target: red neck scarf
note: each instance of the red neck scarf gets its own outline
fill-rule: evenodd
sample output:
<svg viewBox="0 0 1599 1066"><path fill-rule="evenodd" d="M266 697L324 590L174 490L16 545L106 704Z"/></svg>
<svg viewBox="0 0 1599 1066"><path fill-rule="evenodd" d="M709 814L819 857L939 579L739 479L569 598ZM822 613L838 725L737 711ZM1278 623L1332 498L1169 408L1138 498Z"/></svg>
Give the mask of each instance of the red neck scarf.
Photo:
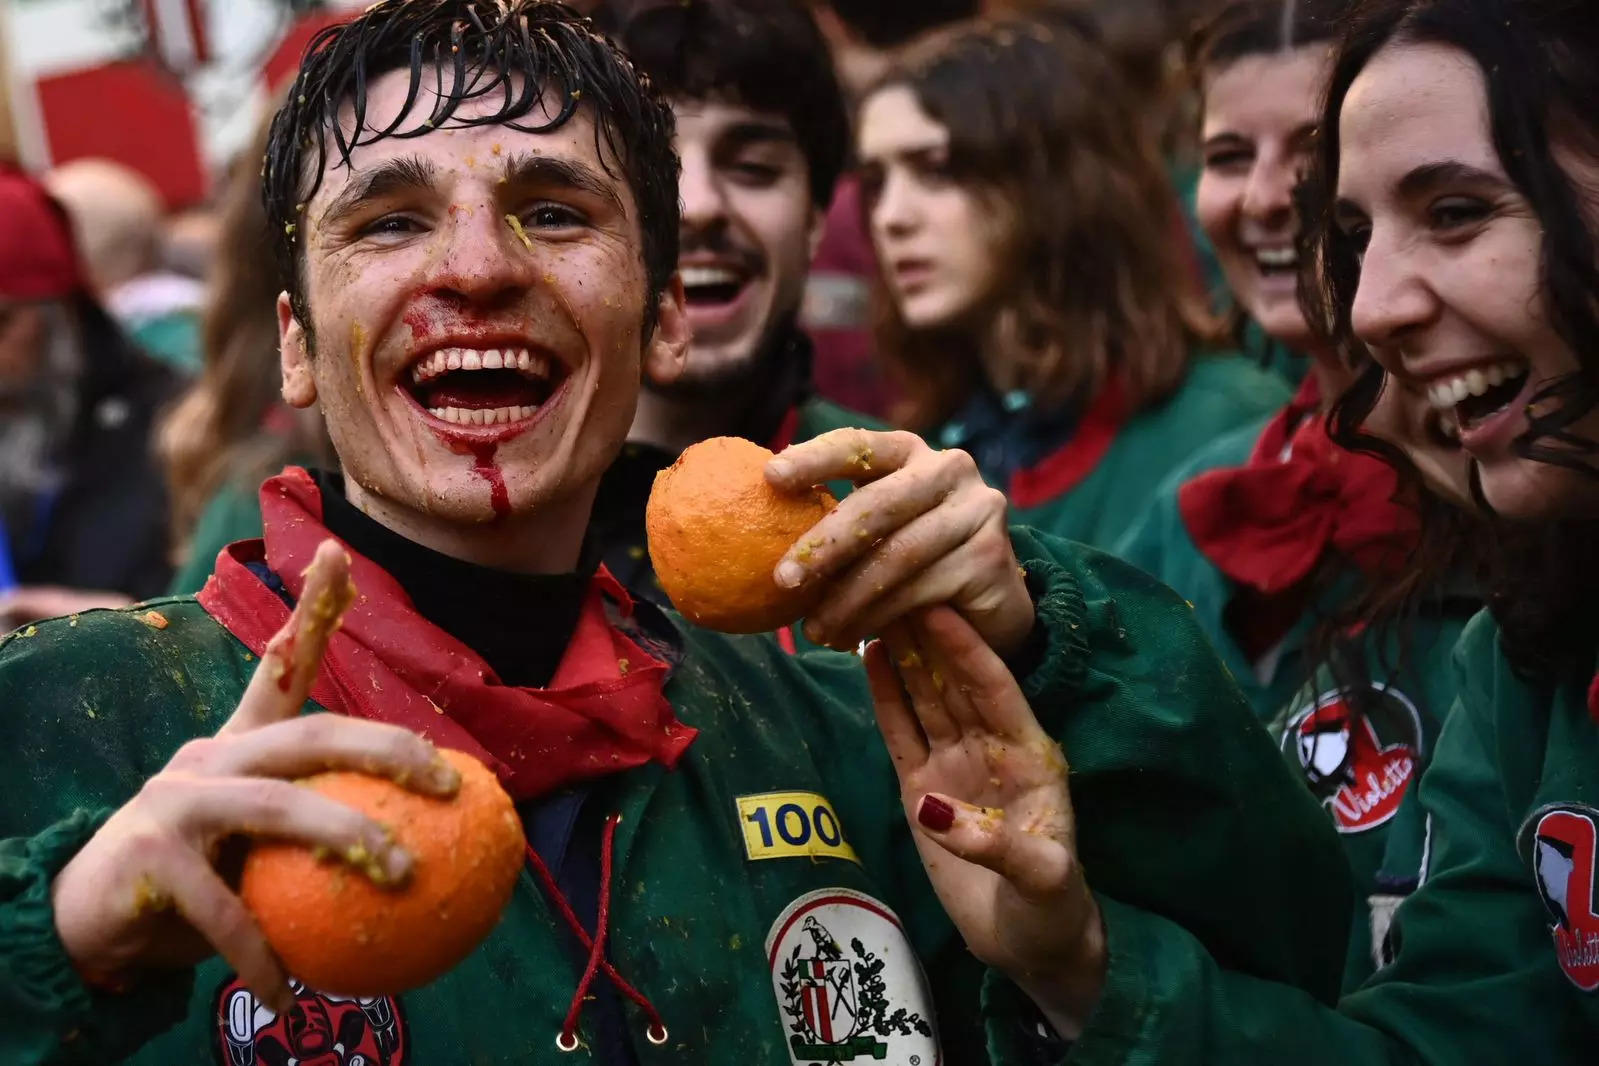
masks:
<svg viewBox="0 0 1599 1066"><path fill-rule="evenodd" d="M1283 593L1306 579L1329 550L1338 552L1370 577L1390 574L1401 566L1419 531L1419 518L1412 509L1393 501L1399 483L1393 470L1376 458L1347 451L1329 439L1319 409L1319 393L1314 378L1307 378L1294 400L1268 424L1246 465L1206 472L1180 486L1178 503L1186 526L1200 552L1229 578L1265 595Z"/></svg>
<svg viewBox="0 0 1599 1066"><path fill-rule="evenodd" d="M1104 457L1129 415L1124 385L1115 373L1108 376L1095 398L1083 413L1068 442L1029 468L1015 472L1010 479L1008 494L1014 507L1024 508L1041 505L1063 496L1086 478Z"/></svg>
<svg viewBox="0 0 1599 1066"><path fill-rule="evenodd" d="M351 575L360 593L331 640L311 697L329 711L401 725L442 746L466 751L489 765L515 800L535 799L563 786L656 762L672 768L698 732L678 722L663 689L669 669L613 624L608 611L630 617L633 601L603 567L594 577L567 648L547 689L504 686L476 653L419 615L398 583L370 560L352 552ZM197 597L206 611L258 656L289 616L289 608L247 565L263 560L296 599L317 545L332 534L324 527L319 490L305 470L290 468L261 487L265 539L232 544L219 555L214 576Z"/></svg>

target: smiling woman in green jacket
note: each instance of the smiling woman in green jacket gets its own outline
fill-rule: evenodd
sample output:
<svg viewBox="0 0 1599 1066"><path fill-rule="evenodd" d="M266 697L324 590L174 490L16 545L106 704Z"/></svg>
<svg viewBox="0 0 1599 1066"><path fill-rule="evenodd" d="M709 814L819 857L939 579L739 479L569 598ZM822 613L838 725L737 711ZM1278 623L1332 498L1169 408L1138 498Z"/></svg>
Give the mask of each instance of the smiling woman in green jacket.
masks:
<svg viewBox="0 0 1599 1066"><path fill-rule="evenodd" d="M1437 486L1490 508L1496 525L1492 611L1474 620L1458 645L1458 697L1417 791L1426 842L1419 889L1399 907L1389 939L1393 960L1333 1008L1313 1003L1300 992L1241 975L1174 924L1112 898L1098 898L1105 948L1057 956L1038 967L1055 975L1053 1004L1026 989L1073 1044L1060 1057L1079 1064L1412 1064L1513 1063L1541 1066L1592 1061L1599 1007L1599 687L1594 678L1599 639L1595 453L1599 451L1599 265L1594 257L1599 173L1599 27L1587 6L1556 0L1372 0L1352 19L1335 57L1317 168L1333 204L1316 231L1331 324L1341 341L1364 343L1380 366L1348 417L1417 427L1416 404L1454 422L1471 462L1469 482ZM982 859L983 817L957 804L951 850ZM1447 471L1429 434L1398 435L1408 464L1435 478ZM1080 900L1064 875L1053 886L1064 906ZM1007 982L995 983L989 1007L1017 994ZM1069 926L1086 904L1060 917Z"/></svg>

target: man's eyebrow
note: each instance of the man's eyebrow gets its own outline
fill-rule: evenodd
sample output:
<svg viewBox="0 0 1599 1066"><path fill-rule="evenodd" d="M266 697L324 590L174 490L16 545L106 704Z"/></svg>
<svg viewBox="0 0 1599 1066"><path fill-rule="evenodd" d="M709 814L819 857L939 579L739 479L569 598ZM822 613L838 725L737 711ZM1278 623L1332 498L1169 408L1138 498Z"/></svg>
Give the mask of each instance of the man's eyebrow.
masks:
<svg viewBox="0 0 1599 1066"><path fill-rule="evenodd" d="M389 159L353 177L327 207L322 216L324 221L337 219L369 201L405 191L431 187L436 182L436 169L432 163L418 156L403 156Z"/></svg>
<svg viewBox="0 0 1599 1066"><path fill-rule="evenodd" d="M1448 185L1461 184L1487 184L1502 188L1508 187L1509 183L1501 176L1474 166L1453 159L1421 165L1408 172L1398 183L1398 192L1404 198L1414 198Z"/></svg>
<svg viewBox="0 0 1599 1066"><path fill-rule="evenodd" d="M595 169L579 161L530 153L518 153L509 156L505 163L503 179L505 183L536 187L562 187L590 194L607 200L619 211L626 210L612 183L608 181Z"/></svg>
<svg viewBox="0 0 1599 1066"><path fill-rule="evenodd" d="M791 126L786 122L771 120L749 119L733 123L722 131L721 138L726 142L739 147L752 144L773 143L797 144L797 137Z"/></svg>

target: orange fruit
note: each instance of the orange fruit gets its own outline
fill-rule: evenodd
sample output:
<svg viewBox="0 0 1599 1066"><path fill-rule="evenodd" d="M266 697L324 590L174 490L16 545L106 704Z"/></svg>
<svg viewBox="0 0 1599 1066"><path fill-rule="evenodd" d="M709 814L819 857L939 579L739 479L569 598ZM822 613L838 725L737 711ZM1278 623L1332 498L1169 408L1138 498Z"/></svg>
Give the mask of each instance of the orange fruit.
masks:
<svg viewBox="0 0 1599 1066"><path fill-rule="evenodd" d="M420 795L384 778L355 772L327 772L310 777L303 784L380 822L413 857L412 875L400 886L382 887L352 865L364 862L360 852L341 859L318 855L305 846L286 842L261 842L251 846L243 867L239 894L288 972L315 990L349 996L393 995L424 985L456 965L493 929L513 890L525 856L524 834L513 804L490 770L469 754L441 749L441 755L462 773L459 793L448 799Z"/></svg>
<svg viewBox="0 0 1599 1066"><path fill-rule="evenodd" d="M696 624L729 633L759 633L781 628L804 616L814 604L820 588L783 589L773 579L774 568L802 536L837 504L830 492L820 486L795 494L782 493L765 481L764 468L774 453L743 438L719 437L693 444L655 478L646 512L647 540L657 579L677 610Z"/></svg>

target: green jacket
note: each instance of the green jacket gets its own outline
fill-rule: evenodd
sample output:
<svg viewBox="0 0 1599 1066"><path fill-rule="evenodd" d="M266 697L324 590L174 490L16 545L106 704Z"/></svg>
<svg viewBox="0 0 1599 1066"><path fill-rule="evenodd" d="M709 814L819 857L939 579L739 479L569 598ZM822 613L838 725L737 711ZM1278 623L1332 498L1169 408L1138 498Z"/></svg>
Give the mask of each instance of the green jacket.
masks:
<svg viewBox="0 0 1599 1066"><path fill-rule="evenodd" d="M946 1062L974 1062L980 968L962 947L924 879L856 659L827 651L788 656L768 638L719 636L676 621L684 655L665 689L680 718L702 732L672 773L653 765L601 782L596 797L624 816L617 839L609 958L661 1010L672 1036L660 1048L646 1043L639 1014L626 1007L639 1062L773 1066L841 1060L805 1023L806 999L837 963L858 993L851 1049L869 1061L879 1048L895 1062L939 1062L929 1035L937 1001ZM1237 969L1290 982L1330 1002L1335 993L1350 895L1331 830L1210 655L1187 607L1154 582L1109 557L1015 530L1048 644L1039 667L1023 681L1032 704L1069 753L1083 860L1102 889L1182 923ZM54 933L49 881L116 805L124 803L186 739L211 734L232 710L255 664L242 646L187 597L154 603L167 625L155 629L134 610L93 612L26 628L0 644L0 742L11 755L0 783L0 1063L212 1062L232 1026L246 1037L267 1022L218 959L119 996L88 990L74 974ZM499 927L477 951L446 977L394 1000L356 1005L321 998L326 1014L354 1022L353 1039L399 1028L407 1054L388 1065L554 1061L553 1043L578 976L544 896L525 873ZM804 919L815 917L844 958L818 957ZM1273 906L1293 892L1306 909Z"/></svg>
<svg viewBox="0 0 1599 1066"><path fill-rule="evenodd" d="M1196 357L1182 386L1166 400L1133 416L1122 426L1107 451L1088 475L1054 498L1040 504L1013 508L1013 520L1048 533L1110 550L1144 511L1166 475L1222 434L1270 415L1288 401L1291 391L1285 381L1238 355Z"/></svg>
<svg viewBox="0 0 1599 1066"><path fill-rule="evenodd" d="M1497 627L1485 613L1470 623L1457 649L1459 695L1416 793L1428 827L1422 885L1398 909L1393 932L1395 959L1332 1010L1296 990L1240 974L1215 960L1190 933L1144 909L1109 902L1104 910L1111 955L1105 995L1066 1062L1086 1066L1179 1066L1293 1063L1297 1066L1453 1066L1482 1063L1546 1066L1592 1062L1599 1021L1599 925L1593 894L1599 820L1599 728L1587 706L1592 664L1541 681L1518 677L1499 648ZM987 997L995 1019L1015 1003L1013 987L996 979ZM1303 908L1315 905L1292 894L1284 900Z"/></svg>
<svg viewBox="0 0 1599 1066"><path fill-rule="evenodd" d="M1416 616L1400 633L1388 631L1381 640L1367 639L1339 654L1363 660L1319 670L1312 682L1286 703L1270 726L1291 769L1321 802L1339 835L1353 876L1356 899L1344 973L1344 992L1354 991L1387 957L1386 935L1396 906L1417 888L1424 850L1423 819L1414 795L1456 694L1450 658L1467 620L1461 615Z"/></svg>
<svg viewBox="0 0 1599 1066"><path fill-rule="evenodd" d="M1262 420L1221 437L1168 478L1145 513L1116 548L1118 556L1154 575L1194 605L1197 619L1258 714L1268 721L1291 767L1323 803L1338 830L1352 868L1357 900L1345 974L1346 991L1370 977L1374 967L1373 930L1379 947L1394 905L1413 888L1422 855L1414 808L1400 802L1427 763L1442 720L1456 699L1452 652L1470 614L1466 598L1441 598L1427 603L1401 625L1341 649L1338 673L1312 663L1307 643L1316 618L1307 614L1287 635L1265 674L1247 659L1223 619L1237 587L1195 547L1178 506L1178 487L1202 472L1246 463L1266 423ZM1362 722L1355 733L1337 727L1355 705Z"/></svg>
<svg viewBox="0 0 1599 1066"><path fill-rule="evenodd" d="M1309 619L1302 621L1284 640L1282 653L1269 672L1259 672L1235 642L1222 618L1234 592L1234 585L1194 545L1178 505L1180 486L1209 470L1244 465L1275 411L1228 432L1200 448L1170 474L1146 502L1147 506L1112 549L1114 554L1153 575L1194 605L1197 619L1258 715L1267 721L1280 712L1307 681L1309 666L1303 662L1303 646L1310 629Z"/></svg>

